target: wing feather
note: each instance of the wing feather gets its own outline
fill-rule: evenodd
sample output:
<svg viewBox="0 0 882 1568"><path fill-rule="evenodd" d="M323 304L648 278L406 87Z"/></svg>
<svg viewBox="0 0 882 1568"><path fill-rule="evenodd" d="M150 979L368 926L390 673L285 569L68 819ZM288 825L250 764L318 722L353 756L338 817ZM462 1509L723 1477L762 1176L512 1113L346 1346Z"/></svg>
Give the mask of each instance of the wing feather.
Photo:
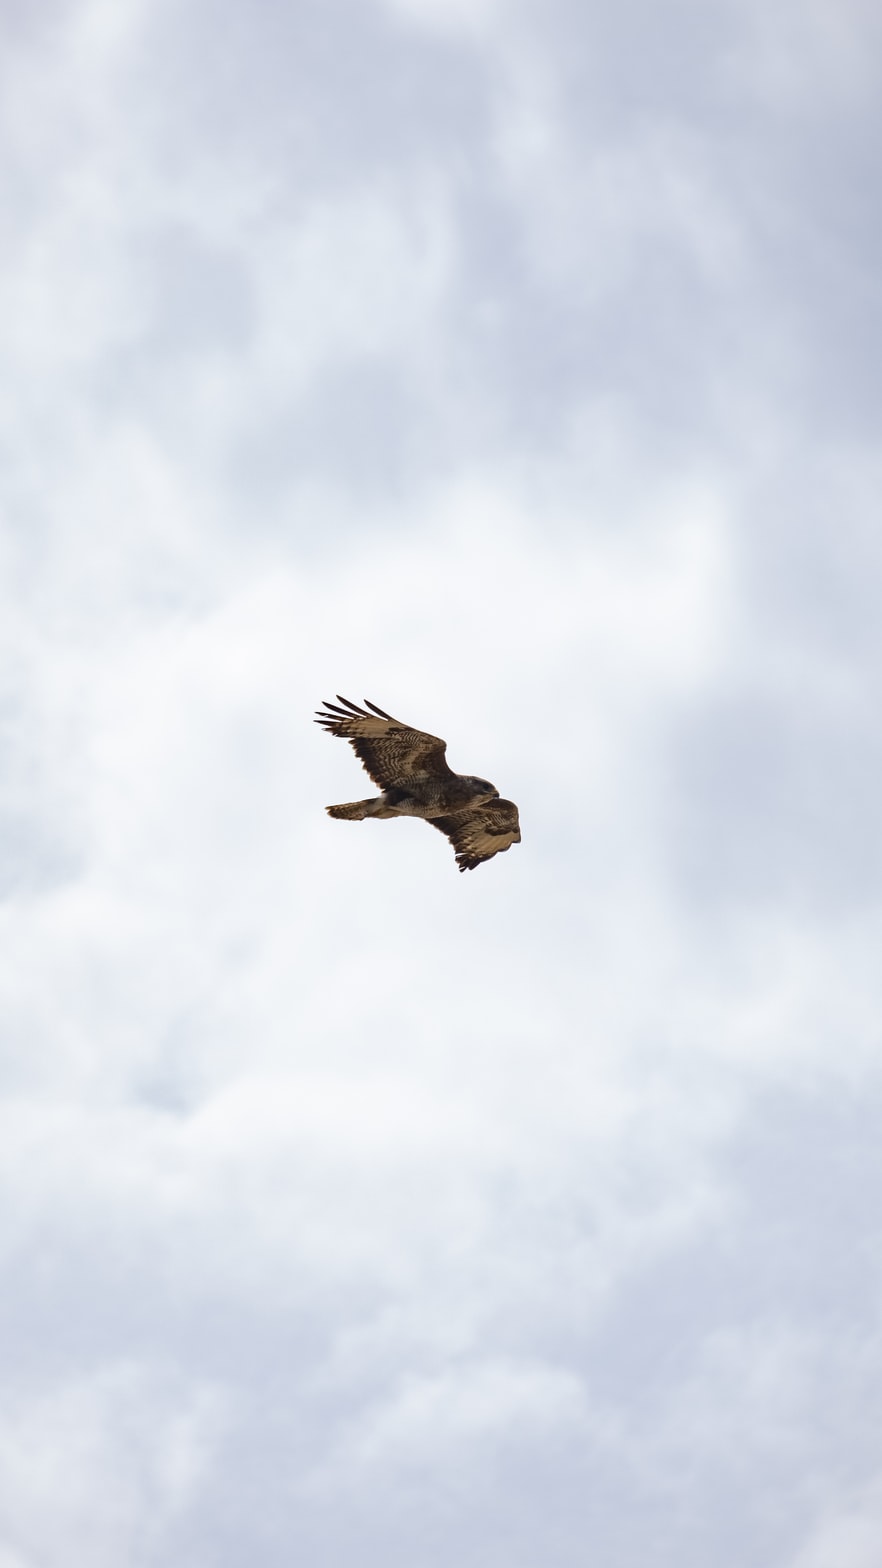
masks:
<svg viewBox="0 0 882 1568"><path fill-rule="evenodd" d="M521 841L517 806L509 800L496 798L483 805L445 816L427 819L431 825L446 835L456 851L456 860L461 872L473 869L496 854L505 851L513 844Z"/></svg>
<svg viewBox="0 0 882 1568"><path fill-rule="evenodd" d="M405 787L415 779L447 779L455 777L445 760L446 742L439 738L417 730L385 713L365 698L366 708L361 708L338 694L342 708L325 701L315 720L330 733L348 740L371 778L380 788Z"/></svg>

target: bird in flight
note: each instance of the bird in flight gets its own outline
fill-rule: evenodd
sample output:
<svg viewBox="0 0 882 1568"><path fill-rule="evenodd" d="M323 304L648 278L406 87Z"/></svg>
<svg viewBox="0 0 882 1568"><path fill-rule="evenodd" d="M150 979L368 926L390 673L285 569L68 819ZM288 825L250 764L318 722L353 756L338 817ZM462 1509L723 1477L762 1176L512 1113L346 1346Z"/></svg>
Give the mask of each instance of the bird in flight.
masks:
<svg viewBox="0 0 882 1568"><path fill-rule="evenodd" d="M348 740L374 783L384 792L377 797L326 807L331 818L353 821L408 816L422 818L445 834L452 844L460 871L471 870L521 840L517 805L500 797L496 787L485 779L454 773L445 760L446 742L395 719L365 699L365 709L338 695L339 707L326 701L315 720L330 733Z"/></svg>

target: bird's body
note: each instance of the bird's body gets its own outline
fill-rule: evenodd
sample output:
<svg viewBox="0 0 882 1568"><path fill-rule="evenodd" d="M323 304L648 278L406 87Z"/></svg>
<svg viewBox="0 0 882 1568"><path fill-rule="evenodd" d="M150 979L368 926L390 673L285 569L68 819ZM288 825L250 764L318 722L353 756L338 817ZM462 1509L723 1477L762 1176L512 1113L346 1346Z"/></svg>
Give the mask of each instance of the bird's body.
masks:
<svg viewBox="0 0 882 1568"><path fill-rule="evenodd" d="M343 820L413 816L427 820L445 834L453 844L460 871L471 869L520 840L517 808L512 802L501 799L495 786L485 779L453 773L445 759L446 742L392 718L367 700L364 710L339 696L343 709L326 702L316 721L333 734L349 740L370 777L384 791L378 798L327 807L330 816Z"/></svg>

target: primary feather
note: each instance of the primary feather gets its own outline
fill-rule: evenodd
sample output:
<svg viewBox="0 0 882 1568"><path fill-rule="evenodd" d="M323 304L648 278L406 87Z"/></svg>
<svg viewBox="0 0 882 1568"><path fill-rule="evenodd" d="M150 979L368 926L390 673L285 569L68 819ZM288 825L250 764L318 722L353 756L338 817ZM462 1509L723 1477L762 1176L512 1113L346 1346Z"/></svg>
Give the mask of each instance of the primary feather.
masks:
<svg viewBox="0 0 882 1568"><path fill-rule="evenodd" d="M316 721L333 734L348 740L374 783L383 788L420 776L442 779L455 777L445 761L446 741L417 730L390 716L366 700L366 708L360 708L338 695L338 701L346 706L341 708L326 701Z"/></svg>

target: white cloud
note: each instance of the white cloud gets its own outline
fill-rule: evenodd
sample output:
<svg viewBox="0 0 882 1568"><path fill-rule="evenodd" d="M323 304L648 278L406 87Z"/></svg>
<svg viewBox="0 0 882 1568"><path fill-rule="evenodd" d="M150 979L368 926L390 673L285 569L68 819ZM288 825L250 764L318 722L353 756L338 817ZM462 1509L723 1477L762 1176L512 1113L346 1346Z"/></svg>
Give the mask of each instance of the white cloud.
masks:
<svg viewBox="0 0 882 1568"><path fill-rule="evenodd" d="M214 1393L143 1367L123 1365L56 1382L42 1392L6 1397L0 1429L0 1525L12 1549L9 1564L38 1562L51 1568L69 1561L72 1541L80 1558L94 1567L145 1558L172 1518L191 1505L221 1431L221 1408Z"/></svg>
<svg viewBox="0 0 882 1568"><path fill-rule="evenodd" d="M730 81L734 78L742 88L759 94L775 111L810 113L826 100L841 108L872 91L874 76L870 41L878 26L878 15L867 0L847 0L841 5L832 0L812 0L808 5L789 2L772 9L756 4L738 10L744 33L729 54Z"/></svg>
<svg viewBox="0 0 882 1568"><path fill-rule="evenodd" d="M480 39L506 23L507 6L503 0L464 0L380 0L381 5L395 17L414 26L435 32L442 36L464 37L468 39Z"/></svg>
<svg viewBox="0 0 882 1568"><path fill-rule="evenodd" d="M376 1407L369 1409L343 1438L328 1464L306 1479L308 1491L348 1490L376 1482L376 1472L450 1469L477 1485L482 1457L507 1446L526 1446L554 1435L565 1437L579 1427L583 1414L584 1395L578 1379L565 1370L543 1365L516 1365L490 1361L476 1365L462 1364L449 1367L439 1376L407 1378Z"/></svg>
<svg viewBox="0 0 882 1568"><path fill-rule="evenodd" d="M517 74L510 99L500 95L495 143L501 176L517 203L525 248L539 277L558 285L578 279L580 308L601 309L612 295L635 290L650 247L660 250L670 247L694 274L697 284L731 290L747 281L751 246L743 221L720 184L717 169L697 137L675 125L635 132L631 126L620 143L604 138L586 156L547 84L532 71Z"/></svg>
<svg viewBox="0 0 882 1568"><path fill-rule="evenodd" d="M792 1568L875 1568L882 1550L882 1485L877 1481L855 1494L845 1505L841 1500L830 1508L826 1515L812 1531L806 1543L792 1561Z"/></svg>
<svg viewBox="0 0 882 1568"><path fill-rule="evenodd" d="M874 825L869 749L879 659L872 575L873 460L860 436L814 443L776 377L798 337L766 271L761 211L778 210L781 168L753 158L754 110L726 132L744 155L734 172L701 93L739 67L721 23L685 40L669 17L670 60L647 12L653 88L628 110L632 43L585 14L401 4L399 29L353 11L351 51L308 6L232 32L234 13L73 5L17 42L18 86L4 106L22 169L5 258L15 395L5 496L3 649L2 1186L5 1489L0 1486L9 1568L61 1564L73 1538L86 1567L243 1555L286 1564L301 1534L325 1560L351 1561L338 1506L364 1520L365 1555L393 1565L420 1556L401 1525L401 1495L454 1498L424 1563L491 1561L501 1509L526 1523L498 1548L511 1568L545 1529L553 1471L562 1568L584 1557L587 1464L592 1465L591 1531L608 1558L700 1567L765 1559L864 1568L879 1523L856 1387L876 1387L878 1360L860 1313L879 1285L873 1222L853 1194L878 1184L858 1118L878 1091L878 887L846 866L835 899L816 866L839 855L838 824ZM445 734L454 767L482 769L522 806L524 844L473 876L459 877L444 839L418 823L334 824L321 807L364 789L352 754L310 725L312 708L341 689ZM796 1123L770 1177L749 1138L776 1149L786 1109ZM761 744L726 750L730 729L763 717ZM586 47L603 100L573 89ZM785 837L800 877L784 886L776 856ZM799 804L815 785L822 805L806 834ZM802 259L786 224L778 233L793 278ZM819 1424L831 1367L845 1393ZM414 124L410 71L433 99ZM738 879L752 842L769 875ZM852 774L834 768L829 736L849 752ZM668 257L688 289L664 285ZM469 1486L447 1486L467 1455Z"/></svg>

